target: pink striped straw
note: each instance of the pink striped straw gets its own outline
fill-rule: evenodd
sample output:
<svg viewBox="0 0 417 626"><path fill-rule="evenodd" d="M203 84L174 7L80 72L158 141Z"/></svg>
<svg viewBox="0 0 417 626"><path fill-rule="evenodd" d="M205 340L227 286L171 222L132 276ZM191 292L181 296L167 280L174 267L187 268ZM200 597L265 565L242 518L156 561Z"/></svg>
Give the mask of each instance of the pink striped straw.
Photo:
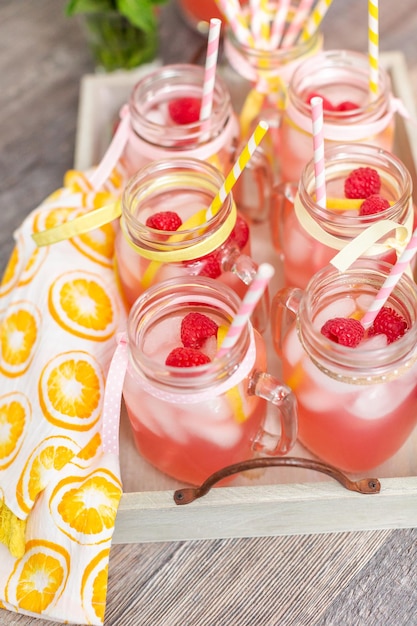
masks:
<svg viewBox="0 0 417 626"><path fill-rule="evenodd" d="M288 27L285 34L280 47L284 48L293 46L301 32L303 26L314 2L314 0L301 0L297 8L293 18Z"/></svg>
<svg viewBox="0 0 417 626"><path fill-rule="evenodd" d="M326 193L325 178L324 155L324 143L323 120L323 99L320 97L313 97L311 100L312 126L314 157L315 189L316 193L316 203L323 207L326 207Z"/></svg>
<svg viewBox="0 0 417 626"><path fill-rule="evenodd" d="M234 346L237 341L255 308L267 287L275 271L273 266L267 263L263 263L258 268L256 275L250 284L246 293L242 301L239 309L231 324L225 337L215 357L219 358L223 356Z"/></svg>
<svg viewBox="0 0 417 626"><path fill-rule="evenodd" d="M221 20L213 17L210 21L210 26L209 30L205 66L204 80L200 113L200 121L204 121L210 118L212 109L216 72L219 45L221 25Z"/></svg>
<svg viewBox="0 0 417 626"><path fill-rule="evenodd" d="M271 33L270 42L270 46L273 50L280 47L282 38L286 23L287 15L291 4L291 0L282 0L279 4L278 9L275 14L273 19Z"/></svg>
<svg viewBox="0 0 417 626"><path fill-rule="evenodd" d="M250 26L254 39L255 44L259 44L261 36L261 25L262 21L261 12L261 4L260 0L249 0L250 14L251 23Z"/></svg>
<svg viewBox="0 0 417 626"><path fill-rule="evenodd" d="M417 251L417 227L413 233L411 239L388 275L368 310L360 321L363 326L367 328L373 323L378 313L384 305L395 287L406 270Z"/></svg>
<svg viewBox="0 0 417 626"><path fill-rule="evenodd" d="M250 47L254 47L254 38L248 26L247 21L243 13L238 0L215 0L221 12L226 18L237 40L243 44Z"/></svg>

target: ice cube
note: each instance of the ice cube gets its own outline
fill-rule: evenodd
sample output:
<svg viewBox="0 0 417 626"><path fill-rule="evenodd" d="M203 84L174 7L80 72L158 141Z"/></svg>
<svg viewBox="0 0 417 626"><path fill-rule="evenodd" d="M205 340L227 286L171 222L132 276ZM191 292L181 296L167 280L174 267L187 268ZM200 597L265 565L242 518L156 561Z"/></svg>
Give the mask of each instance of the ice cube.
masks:
<svg viewBox="0 0 417 626"><path fill-rule="evenodd" d="M327 306L317 314L314 320L314 327L319 331L326 321L338 317L349 318L355 311L357 306L355 300L350 297L343 297L333 302Z"/></svg>
<svg viewBox="0 0 417 626"><path fill-rule="evenodd" d="M342 395L346 394L347 395L353 393L355 386L345 382L332 378L322 371L307 357L303 361L304 375L309 376L314 384L317 385L318 390L320 390L324 393L328 393Z"/></svg>
<svg viewBox="0 0 417 626"><path fill-rule="evenodd" d="M373 301L375 296L371 294L364 294L366 293L359 295L356 299L357 308L365 312L369 309Z"/></svg>
<svg viewBox="0 0 417 626"><path fill-rule="evenodd" d="M357 348L357 350L373 350L378 349L385 348L388 344L387 338L385 334L379 334L373 336L364 338L361 342Z"/></svg>
<svg viewBox="0 0 417 626"><path fill-rule="evenodd" d="M166 358L173 348L182 345L180 337L180 327L182 316L178 315L159 321L159 323L150 327L147 331L143 347L143 353L161 363L165 363Z"/></svg>
<svg viewBox="0 0 417 626"><path fill-rule="evenodd" d="M224 406L224 400L219 397L209 401L204 407L204 413L200 410L196 409L193 414L183 414L183 424L189 433L216 445L220 448L230 448L237 444L241 436L241 431L238 423L229 418L230 414L228 408ZM214 419L207 419L207 412L209 412ZM217 419L221 416L227 415L228 419Z"/></svg>
<svg viewBox="0 0 417 626"><path fill-rule="evenodd" d="M153 108L148 111L146 115L147 120L153 123L157 124L161 126L165 126L166 122L166 110L165 112L159 108Z"/></svg>
<svg viewBox="0 0 417 626"><path fill-rule="evenodd" d="M295 328L292 328L289 332L285 339L284 346L284 354L290 365L295 366L302 358L304 354L304 349L301 344L299 340L297 332Z"/></svg>
<svg viewBox="0 0 417 626"><path fill-rule="evenodd" d="M181 421L181 406L170 404L150 395L143 394L140 401L141 405L139 418L142 419L143 414L143 421L147 420L146 425L151 424L153 419L153 432L157 429L160 436L167 436L168 438L181 444L187 443L189 436Z"/></svg>

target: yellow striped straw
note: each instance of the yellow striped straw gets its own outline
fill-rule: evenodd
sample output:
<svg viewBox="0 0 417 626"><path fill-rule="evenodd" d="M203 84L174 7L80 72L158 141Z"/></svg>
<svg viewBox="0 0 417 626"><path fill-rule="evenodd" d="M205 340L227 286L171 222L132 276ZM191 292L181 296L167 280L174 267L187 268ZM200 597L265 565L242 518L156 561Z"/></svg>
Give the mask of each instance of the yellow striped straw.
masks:
<svg viewBox="0 0 417 626"><path fill-rule="evenodd" d="M309 18L302 32L301 39L304 40L311 38L318 29L326 14L333 0L318 0L317 4L311 13Z"/></svg>
<svg viewBox="0 0 417 626"><path fill-rule="evenodd" d="M379 51L379 19L378 0L368 0L368 43L369 65L369 84L370 96L372 100L376 99L378 95Z"/></svg>
<svg viewBox="0 0 417 626"><path fill-rule="evenodd" d="M224 202L227 196L230 192L262 140L268 129L268 124L264 121L260 121L248 141L231 170L227 176L223 184L214 198L206 212L206 221L207 221L216 214Z"/></svg>

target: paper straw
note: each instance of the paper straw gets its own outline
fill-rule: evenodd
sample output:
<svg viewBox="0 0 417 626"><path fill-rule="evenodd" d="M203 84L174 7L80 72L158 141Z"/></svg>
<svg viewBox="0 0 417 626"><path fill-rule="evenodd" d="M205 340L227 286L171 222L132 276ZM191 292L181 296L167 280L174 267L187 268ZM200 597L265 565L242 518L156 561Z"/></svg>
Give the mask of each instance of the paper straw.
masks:
<svg viewBox="0 0 417 626"><path fill-rule="evenodd" d="M326 193L325 178L324 155L323 111L323 99L318 96L311 98L312 128L313 139L314 159L315 187L316 195L316 203L323 207L326 207Z"/></svg>
<svg viewBox="0 0 417 626"><path fill-rule="evenodd" d="M250 47L254 47L254 39L250 31L245 17L237 0L215 0L221 12L226 18L237 40L241 43Z"/></svg>
<svg viewBox="0 0 417 626"><path fill-rule="evenodd" d="M227 176L223 184L214 198L206 212L206 221L216 214L220 208L254 153L266 133L268 129L268 124L264 121L260 121L248 141L246 145L240 154L232 169Z"/></svg>
<svg viewBox="0 0 417 626"><path fill-rule="evenodd" d="M235 345L250 317L261 298L275 271L272 265L264 263L259 266L255 276L250 284L237 313L233 320L223 341L215 357L219 358L223 356Z"/></svg>
<svg viewBox="0 0 417 626"><path fill-rule="evenodd" d="M317 4L313 10L302 32L301 38L304 40L311 38L318 29L328 10L333 0L318 0Z"/></svg>
<svg viewBox="0 0 417 626"><path fill-rule="evenodd" d="M288 26L281 44L281 47L284 48L291 47L296 41L301 31L303 25L309 13L314 2L314 0L301 0L301 1L296 10L293 18Z"/></svg>
<svg viewBox="0 0 417 626"><path fill-rule="evenodd" d="M250 21L250 25L251 31L253 35L255 45L259 44L261 37L261 24L262 20L261 15L261 0L249 0Z"/></svg>
<svg viewBox="0 0 417 626"><path fill-rule="evenodd" d="M287 17L291 2L291 0L282 0L279 2L278 9L274 16L272 24L270 40L270 45L271 49L275 49L280 47L282 38L286 23Z"/></svg>
<svg viewBox="0 0 417 626"><path fill-rule="evenodd" d="M379 57L379 37L378 0L368 0L368 45L369 67L369 87L371 100L377 99L378 94L378 79Z"/></svg>
<svg viewBox="0 0 417 626"><path fill-rule="evenodd" d="M208 36L208 42L206 55L204 79L200 115L200 121L204 121L210 118L212 110L213 98L215 82L217 62L221 27L221 20L213 17L210 21L210 26Z"/></svg>
<svg viewBox="0 0 417 626"><path fill-rule="evenodd" d="M404 273L408 268L410 263L417 252L417 229L416 227L409 242L390 272L374 299L368 310L360 321L363 326L367 328L373 323L378 313L384 305L395 287Z"/></svg>

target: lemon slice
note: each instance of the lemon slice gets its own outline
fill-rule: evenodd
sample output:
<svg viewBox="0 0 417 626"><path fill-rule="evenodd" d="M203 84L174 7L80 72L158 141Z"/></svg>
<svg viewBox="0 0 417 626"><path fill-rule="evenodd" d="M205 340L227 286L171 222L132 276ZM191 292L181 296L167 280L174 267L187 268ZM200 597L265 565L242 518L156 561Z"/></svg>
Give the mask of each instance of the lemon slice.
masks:
<svg viewBox="0 0 417 626"><path fill-rule="evenodd" d="M244 411L242 399L237 386L234 386L226 392L227 398L232 408L235 420L239 423L245 422L248 416L247 416ZM217 338L217 348L219 349L226 335L228 330L227 326L222 325L218 327Z"/></svg>

